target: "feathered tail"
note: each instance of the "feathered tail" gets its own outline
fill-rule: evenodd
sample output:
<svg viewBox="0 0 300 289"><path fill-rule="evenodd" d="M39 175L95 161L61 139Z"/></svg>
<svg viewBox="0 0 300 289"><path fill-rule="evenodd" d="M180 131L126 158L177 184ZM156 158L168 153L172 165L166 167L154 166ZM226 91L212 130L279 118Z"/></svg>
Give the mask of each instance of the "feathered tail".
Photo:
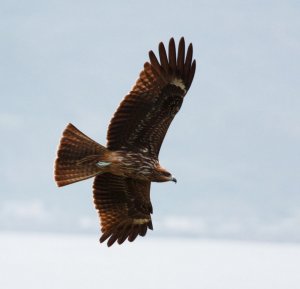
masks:
<svg viewBox="0 0 300 289"><path fill-rule="evenodd" d="M68 124L63 133L58 150L55 162L55 181L59 187L71 184L94 176L102 172L101 168L96 165L97 161L104 162L109 153L108 149L94 141L88 137L71 124Z"/></svg>

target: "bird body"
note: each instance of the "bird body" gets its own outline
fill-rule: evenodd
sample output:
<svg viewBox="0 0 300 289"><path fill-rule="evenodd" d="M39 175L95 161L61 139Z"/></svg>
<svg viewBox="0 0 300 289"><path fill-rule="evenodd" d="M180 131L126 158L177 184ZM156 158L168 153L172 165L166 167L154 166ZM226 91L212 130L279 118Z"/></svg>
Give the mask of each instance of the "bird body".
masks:
<svg viewBox="0 0 300 289"><path fill-rule="evenodd" d="M108 239L107 243L110 247L116 241L120 244L126 240L133 241L138 235L144 236L148 229L153 229L151 215L153 211L150 199L150 190L151 182L162 182L171 181L176 182L175 178L159 164L158 157L161 145L171 122L183 103L184 98L192 82L196 67L196 62L192 60L193 49L190 43L185 55L185 43L182 37L180 41L177 55L174 39L170 39L168 50L168 56L163 44L159 43L159 53L160 63L152 51L149 52L150 63L146 62L142 71L134 87L121 103L110 123L107 136L107 146L105 147L91 139L71 124L66 127L60 142L55 163L55 180L58 186L65 186L88 178L95 177L93 188L94 204L100 215L102 235L99 242L103 242Z"/></svg>
<svg viewBox="0 0 300 289"><path fill-rule="evenodd" d="M55 165L56 169L55 178L58 186L63 186L74 183L99 174L108 173L121 177L147 181L152 182L177 181L171 174L161 167L156 157L152 157L143 152L112 151L106 148L90 139L70 123L64 131L60 147L58 153L58 158ZM74 146L76 146L76 155L74 152Z"/></svg>

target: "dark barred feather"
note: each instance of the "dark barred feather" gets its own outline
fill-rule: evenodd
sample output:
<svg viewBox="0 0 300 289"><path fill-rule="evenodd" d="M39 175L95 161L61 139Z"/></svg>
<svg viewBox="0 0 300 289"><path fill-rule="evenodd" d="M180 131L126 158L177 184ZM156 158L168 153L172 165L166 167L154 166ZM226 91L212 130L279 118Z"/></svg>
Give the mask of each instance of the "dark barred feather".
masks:
<svg viewBox="0 0 300 289"><path fill-rule="evenodd" d="M108 239L107 245L110 246L117 241L120 245L127 239L132 242L138 235L145 236L147 231L147 228L152 229L151 219L152 207L150 200L150 182L131 179L106 173L96 177L94 184L94 200L95 206L98 211L101 222L101 229L103 233L100 239L101 243Z"/></svg>
<svg viewBox="0 0 300 289"><path fill-rule="evenodd" d="M55 179L58 186L63 186L83 180L94 176L100 172L99 168L95 164L95 160L104 155L107 150L106 148L94 141L80 131L72 124L68 124L64 131L58 148L54 171Z"/></svg>

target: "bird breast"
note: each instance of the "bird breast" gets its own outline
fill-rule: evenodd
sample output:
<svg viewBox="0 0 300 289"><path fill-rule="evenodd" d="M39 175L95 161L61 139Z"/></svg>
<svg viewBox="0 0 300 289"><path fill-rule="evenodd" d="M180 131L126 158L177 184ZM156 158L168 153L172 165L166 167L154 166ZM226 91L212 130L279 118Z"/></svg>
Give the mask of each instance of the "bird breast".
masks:
<svg viewBox="0 0 300 289"><path fill-rule="evenodd" d="M112 152L111 159L112 162L111 173L128 177L145 180L151 180L151 176L155 170L158 164L158 160L157 159L146 156L141 153L128 152L120 151Z"/></svg>

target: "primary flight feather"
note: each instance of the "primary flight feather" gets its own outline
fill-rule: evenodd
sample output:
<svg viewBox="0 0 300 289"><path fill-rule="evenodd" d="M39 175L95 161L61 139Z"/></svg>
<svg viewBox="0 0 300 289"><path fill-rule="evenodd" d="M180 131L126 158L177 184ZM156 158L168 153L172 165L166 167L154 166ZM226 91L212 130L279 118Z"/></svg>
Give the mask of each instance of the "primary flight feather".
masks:
<svg viewBox="0 0 300 289"><path fill-rule="evenodd" d="M92 140L71 124L67 126L63 133L58 150L55 162L55 180L58 186L63 186L89 178L95 177L93 187L94 203L100 217L102 235L100 239L101 243L108 240L106 245L110 246L117 241L120 245L127 239L133 242L138 235L144 236L148 229L153 229L151 218L152 208L150 197L150 188L151 182L177 181L174 177L159 164L158 157L161 145L168 129L174 117L181 107L184 98L192 83L196 67L196 62L193 58L193 47L190 43L185 53L185 38L180 39L177 51L173 37L169 43L167 52L163 43L159 43L159 61L151 50L149 54L150 62L146 62L134 87L120 104L109 125L107 136L107 146L105 147Z"/></svg>

